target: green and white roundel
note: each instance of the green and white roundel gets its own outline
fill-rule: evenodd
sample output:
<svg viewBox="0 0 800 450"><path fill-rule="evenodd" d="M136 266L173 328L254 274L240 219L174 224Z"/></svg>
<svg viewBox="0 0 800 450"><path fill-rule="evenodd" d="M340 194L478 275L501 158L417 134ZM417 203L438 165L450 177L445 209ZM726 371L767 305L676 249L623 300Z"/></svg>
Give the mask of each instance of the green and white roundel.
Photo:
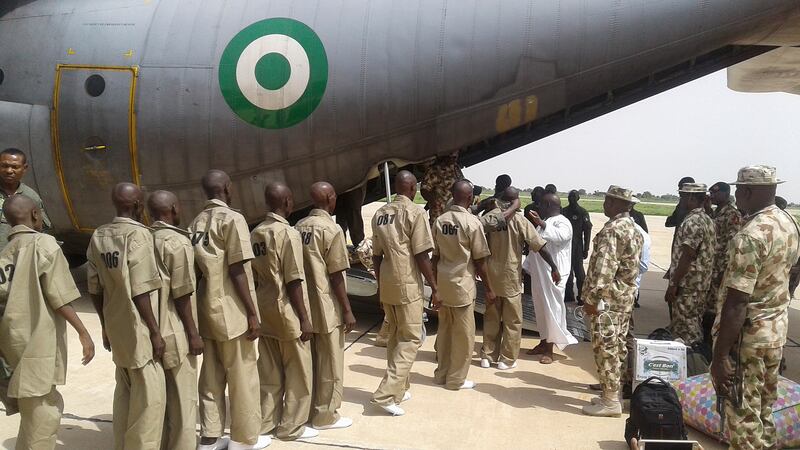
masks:
<svg viewBox="0 0 800 450"><path fill-rule="evenodd" d="M222 54L219 69L219 81L222 94L228 105L242 119L260 128L277 129L290 127L304 121L317 107L325 94L328 78L328 62L323 44L314 31L303 23L287 18L273 18L257 22L240 31L229 43Z"/></svg>

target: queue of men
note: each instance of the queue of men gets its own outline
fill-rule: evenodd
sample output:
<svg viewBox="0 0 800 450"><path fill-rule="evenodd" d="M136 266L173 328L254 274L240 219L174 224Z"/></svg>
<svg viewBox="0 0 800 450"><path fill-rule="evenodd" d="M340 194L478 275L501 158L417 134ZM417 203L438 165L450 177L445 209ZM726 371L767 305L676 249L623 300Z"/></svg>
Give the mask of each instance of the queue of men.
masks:
<svg viewBox="0 0 800 450"><path fill-rule="evenodd" d="M273 437L284 440L311 439L324 430L349 427L353 421L338 414L342 399L344 335L356 325L343 282L349 263L343 232L330 216L336 209L336 192L329 183L315 183L309 191L315 209L293 228L287 221L294 207L292 189L278 181L265 186L266 219L251 232L243 216L231 208L232 182L226 173L212 169L200 181L208 202L186 230L180 229L180 204L174 194L161 190L146 196L135 183L119 183L111 194L117 217L93 232L88 251L88 289L102 326L102 342L116 364L113 427L115 449L196 449L195 419L199 402L201 450L265 448ZM378 210L373 218L372 258L387 329L387 368L371 402L392 416L404 415L401 403L411 399L410 375L421 341L425 283L440 317L434 382L454 391L476 386L468 377L475 337L474 302L477 295L476 274L483 282L487 304L479 366L514 369L520 351L523 248L531 252L524 264L532 276L542 340L532 351L544 365L553 362L553 348L575 343L564 324L565 273L574 265L574 223L564 216L554 186L544 187L526 218L519 214L519 192L507 177L499 177L496 194L475 206L473 184L460 178L450 188L451 203L432 221L414 201L418 179L409 171L399 171L394 180L395 199ZM777 179L774 167L754 166L739 170L735 202L742 216L731 211L730 186L719 182L710 189L717 211L710 217L706 186L690 180L680 183L681 199L665 298L672 308L671 331L689 345L702 340L701 320L717 287L714 357L710 369L716 389L725 399L732 448L769 448L776 443L771 407L777 395L777 373L786 339L790 271L800 257L800 229L792 217L775 206ZM8 245L0 253L0 355L13 371L8 384L0 387L4 402L22 414L17 448L53 448L64 405L55 387L65 383L67 322L78 332L85 365L94 357L94 343L70 304L80 296L56 240L42 232L45 216L37 201L24 194L3 197L3 219L10 228ZM610 185L602 208L608 220L596 237L580 297L588 314L601 394L582 410L591 416L619 416L632 313L639 286L646 235L630 214L637 201L630 189ZM150 228L142 224L145 207L154 223ZM230 435L222 434L230 413ZM196 356L204 356L198 375ZM37 316L37 323L18 319Z"/></svg>

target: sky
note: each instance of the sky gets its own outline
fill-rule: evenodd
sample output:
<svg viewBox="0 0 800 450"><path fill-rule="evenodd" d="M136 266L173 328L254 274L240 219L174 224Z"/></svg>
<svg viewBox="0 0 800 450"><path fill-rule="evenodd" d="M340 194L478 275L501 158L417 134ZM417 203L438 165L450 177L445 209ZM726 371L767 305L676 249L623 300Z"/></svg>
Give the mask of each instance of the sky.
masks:
<svg viewBox="0 0 800 450"><path fill-rule="evenodd" d="M692 176L699 182L710 185L718 181L734 181L739 168L747 165L765 164L777 167L778 178L788 181L778 187L778 194L795 203L800 203L800 96L780 93L738 93L727 88L727 74L724 70L705 77L465 169L464 175L476 184L492 188L496 176L502 173L510 174L515 186L522 189L553 182L562 193L571 189L606 190L610 184L622 185L638 192L648 191L658 195L677 192L677 180L684 176Z"/></svg>

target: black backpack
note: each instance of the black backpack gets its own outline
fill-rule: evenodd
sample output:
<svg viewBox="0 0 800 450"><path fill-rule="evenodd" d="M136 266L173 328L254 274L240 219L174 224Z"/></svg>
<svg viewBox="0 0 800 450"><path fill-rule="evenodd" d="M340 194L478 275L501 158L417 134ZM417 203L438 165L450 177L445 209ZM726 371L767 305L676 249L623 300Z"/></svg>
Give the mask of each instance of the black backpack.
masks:
<svg viewBox="0 0 800 450"><path fill-rule="evenodd" d="M625 435L626 442L630 442L630 438L645 439L687 440L687 433L682 414L682 407L676 392L670 384L658 377L651 377L636 387L632 395L630 403L630 417L626 420Z"/></svg>

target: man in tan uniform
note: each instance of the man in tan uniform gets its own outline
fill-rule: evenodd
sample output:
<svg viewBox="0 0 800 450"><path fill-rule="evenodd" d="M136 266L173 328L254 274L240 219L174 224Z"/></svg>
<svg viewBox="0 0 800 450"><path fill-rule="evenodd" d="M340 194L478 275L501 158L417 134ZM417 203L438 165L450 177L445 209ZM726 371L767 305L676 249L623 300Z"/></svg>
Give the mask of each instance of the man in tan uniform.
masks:
<svg viewBox="0 0 800 450"><path fill-rule="evenodd" d="M482 218L491 254L488 259L488 279L492 286L497 297L493 304L488 302L484 316L484 334L481 352L481 367L488 368L492 362L496 362L499 370L507 370L516 367L520 348L522 328L522 247L527 242L530 252L538 252L552 271L552 277L555 284L560 283L560 276L555 263L546 248L546 242L538 233L530 221L515 213L509 216L497 207L487 213ZM514 205L519 196L518 189L509 186L500 196L498 200Z"/></svg>
<svg viewBox="0 0 800 450"><path fill-rule="evenodd" d="M68 264L54 237L39 233L42 229L42 213L31 198L19 195L8 198L3 207L4 215L12 227L9 244L0 253L0 346L0 353L10 364L12 371L9 393L21 413L20 427L16 443L16 449L54 449L64 402L55 386L65 384L67 356L66 321L77 331L83 348L82 364L86 365L94 357L94 343L70 303L81 296L70 274Z"/></svg>
<svg viewBox="0 0 800 450"><path fill-rule="evenodd" d="M257 294L259 309L263 320L261 330L258 367L261 386L262 434L274 432L277 438L290 440L311 438L320 434L316 429L305 426L311 410L312 370L312 361L310 340L313 332L308 301L304 283L303 250L300 233L289 225L286 219L291 213L293 208L292 192L284 183L271 183L266 187L265 198L269 211L264 222L254 229L251 236L256 257L253 263L258 287Z"/></svg>
<svg viewBox="0 0 800 450"><path fill-rule="evenodd" d="M345 282L345 272L349 267L349 260L344 233L330 215L336 208L337 195L332 185L324 181L311 185L310 194L315 207L308 216L297 223L296 228L302 237L304 269L309 296L309 302L314 334L312 341L313 376L314 380L311 423L318 430L349 427L352 423L352 419L340 416L338 412L342 402L345 334L351 331L356 325L347 294Z"/></svg>
<svg viewBox="0 0 800 450"><path fill-rule="evenodd" d="M435 221L433 231L435 247L433 253L433 265L439 289L439 300L434 306L439 312L439 327L435 345L438 365L434 373L435 382L453 390L474 388L475 383L467 379L473 351L475 336L474 303L477 291L475 281L476 271L484 281L487 301L493 303L495 298L486 270L486 259L490 254L483 227L479 219L467 210L473 200L473 186L468 180L454 182L451 189L454 204Z"/></svg>
<svg viewBox="0 0 800 450"><path fill-rule="evenodd" d="M423 275L432 289L432 302L438 303L437 285L428 253L433 248L433 244L429 225L423 209L413 203L417 188L417 178L410 172L403 170L396 174L394 183L396 195L394 201L380 208L372 219L373 241L373 261L379 286L380 298L389 327L389 337L387 345L387 371L371 401L393 416L403 415L405 411L397 404L410 398L410 371L417 354L421 339L423 308Z"/></svg>
<svg viewBox="0 0 800 450"><path fill-rule="evenodd" d="M152 227L157 263L162 282L159 294L159 324L165 347L162 363L165 372L166 386L166 415L164 425L164 441L162 447L166 450L192 450L196 449L197 381L196 356L203 353L203 341L195 326L196 306L193 296L195 289L194 251L187 231L178 227L180 223L180 207L175 194L165 191L156 191L148 197L148 209L153 223Z"/></svg>
<svg viewBox="0 0 800 450"><path fill-rule="evenodd" d="M199 450L217 450L227 447L231 450L259 449L270 445L270 436L260 436L261 416L258 394L259 390L256 343L259 333L259 317L254 303L255 293L250 263L254 256L247 223L241 213L229 207L232 196L232 184L228 174L218 170L210 170L200 182L208 200L203 210L190 225L189 229L195 249L195 261L203 276L198 285L198 311L199 331L204 340L204 354L198 385L200 401L201 439ZM230 401L230 444L222 437L226 420L226 385Z"/></svg>
<svg viewBox="0 0 800 450"><path fill-rule="evenodd" d="M87 251L88 265L88 289L99 317L103 332L105 348L111 351L116 368L116 386L114 394L113 414L114 448L118 450L151 449L160 447L165 409L165 382L163 369L160 362L165 346L155 314L157 310L157 291L162 286L156 263L152 236L148 228L140 223L144 208L144 196L138 185L122 182L113 188L112 199L117 215L111 223L97 228L93 234Z"/></svg>
<svg viewBox="0 0 800 450"><path fill-rule="evenodd" d="M0 210L3 206L3 202L11 196L22 194L30 198L36 204L40 211L43 224L43 229L49 229L52 225L47 215L42 201L38 193L21 181L23 178L28 168L27 157L20 149L10 148L0 152ZM0 251L8 242L9 234L11 231L11 225L4 215L0 213Z"/></svg>

